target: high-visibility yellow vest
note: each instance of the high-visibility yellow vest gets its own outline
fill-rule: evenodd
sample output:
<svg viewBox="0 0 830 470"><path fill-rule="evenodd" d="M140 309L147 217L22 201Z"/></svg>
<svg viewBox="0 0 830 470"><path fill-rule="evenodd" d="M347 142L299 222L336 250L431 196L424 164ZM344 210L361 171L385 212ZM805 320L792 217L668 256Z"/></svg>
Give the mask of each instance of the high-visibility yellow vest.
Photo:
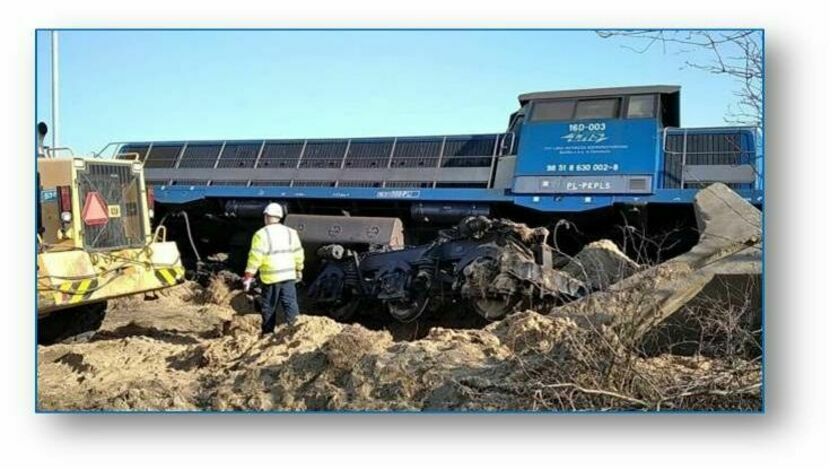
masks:
<svg viewBox="0 0 830 470"><path fill-rule="evenodd" d="M261 281L266 284L270 284L297 279L297 272L303 271L304 259L304 254L298 234L294 229L281 224L268 224L256 232L253 236L245 272L254 275L259 272Z"/></svg>

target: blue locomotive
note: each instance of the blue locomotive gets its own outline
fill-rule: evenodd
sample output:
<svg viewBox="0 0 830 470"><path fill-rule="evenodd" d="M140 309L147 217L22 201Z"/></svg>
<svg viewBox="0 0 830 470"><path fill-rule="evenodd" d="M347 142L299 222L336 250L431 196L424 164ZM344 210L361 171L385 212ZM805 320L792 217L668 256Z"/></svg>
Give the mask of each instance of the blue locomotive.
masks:
<svg viewBox="0 0 830 470"><path fill-rule="evenodd" d="M492 134L366 138L152 142L121 143L116 151L120 158L138 158L144 162L147 181L154 187L156 203L164 210L187 208L192 216L212 216L211 221L257 215L267 201L283 201L290 213L392 217L404 220L408 237L417 235L424 225L447 226L469 215L489 215L546 225L572 216L602 226L608 210L660 207L669 214L689 209L697 189L712 182L724 182L755 205L762 205L761 155L757 129L744 127L680 128L680 86L640 86L530 93L519 96L519 109L510 116L506 132Z"/></svg>

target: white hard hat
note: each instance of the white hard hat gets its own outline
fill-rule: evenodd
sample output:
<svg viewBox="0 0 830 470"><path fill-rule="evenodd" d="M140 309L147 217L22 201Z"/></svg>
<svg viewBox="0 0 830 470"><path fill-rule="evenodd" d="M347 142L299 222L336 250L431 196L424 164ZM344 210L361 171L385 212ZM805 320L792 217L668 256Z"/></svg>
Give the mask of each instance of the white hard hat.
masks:
<svg viewBox="0 0 830 470"><path fill-rule="evenodd" d="M276 217L283 218L284 214L283 209L281 205L277 203L269 203L265 208L263 212L266 216Z"/></svg>

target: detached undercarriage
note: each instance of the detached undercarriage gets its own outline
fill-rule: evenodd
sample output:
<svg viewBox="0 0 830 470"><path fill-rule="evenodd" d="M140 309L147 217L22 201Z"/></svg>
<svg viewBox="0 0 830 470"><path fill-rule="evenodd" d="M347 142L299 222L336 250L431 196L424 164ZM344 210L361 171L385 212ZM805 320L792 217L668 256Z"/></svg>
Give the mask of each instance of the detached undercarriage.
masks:
<svg viewBox="0 0 830 470"><path fill-rule="evenodd" d="M397 250L371 250L359 253L335 244L322 246L317 253L325 261L320 273L309 287L308 296L335 319L344 320L366 309L366 305L380 303L389 315L401 322L411 322L425 314L452 304L471 310L489 321L498 320L522 307L543 308L584 295L588 290L582 282L557 269L568 261L547 244L549 232L546 228L532 228L507 220L475 216L466 218L453 228L441 231L439 237L431 243Z"/></svg>

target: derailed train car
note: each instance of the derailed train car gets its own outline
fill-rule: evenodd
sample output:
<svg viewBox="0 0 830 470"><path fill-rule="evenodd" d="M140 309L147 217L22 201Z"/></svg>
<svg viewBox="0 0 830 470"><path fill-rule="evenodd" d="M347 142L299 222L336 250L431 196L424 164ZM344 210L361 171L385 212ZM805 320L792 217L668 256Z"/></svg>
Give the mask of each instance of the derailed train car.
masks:
<svg viewBox="0 0 830 470"><path fill-rule="evenodd" d="M281 201L292 215L290 222L317 245L346 242L346 248L366 252L389 251L420 243L406 256L377 255L366 261L388 270L384 263L405 262L411 286L418 278L417 261L425 256L434 260L441 231L465 220L502 219L551 229L561 220L579 220L579 235L590 238L615 224L613 217L635 214L649 225L692 228L691 205L696 190L712 182L723 182L753 204L762 206L762 160L757 129L744 127L680 128L680 86L640 86L630 87L529 93L519 96L519 109L511 114L506 132L491 134L370 138L155 142L131 142L117 145L116 155L138 155L145 164L148 182L154 186L159 209L174 213L187 212L202 241L218 247L245 243L265 203ZM411 309L422 310L423 303L405 295L393 317L409 320ZM471 258L453 258L453 276L460 277ZM532 250L540 243L524 241L514 251ZM486 317L506 310L501 308L477 310ZM397 299L385 299L387 306L401 300L400 288ZM544 265L543 258L533 255L536 264ZM460 291L465 282L450 282ZM498 240L510 239L496 229ZM509 306L503 295L498 302ZM446 246L459 245L457 238ZM377 282L377 269L371 277Z"/></svg>

